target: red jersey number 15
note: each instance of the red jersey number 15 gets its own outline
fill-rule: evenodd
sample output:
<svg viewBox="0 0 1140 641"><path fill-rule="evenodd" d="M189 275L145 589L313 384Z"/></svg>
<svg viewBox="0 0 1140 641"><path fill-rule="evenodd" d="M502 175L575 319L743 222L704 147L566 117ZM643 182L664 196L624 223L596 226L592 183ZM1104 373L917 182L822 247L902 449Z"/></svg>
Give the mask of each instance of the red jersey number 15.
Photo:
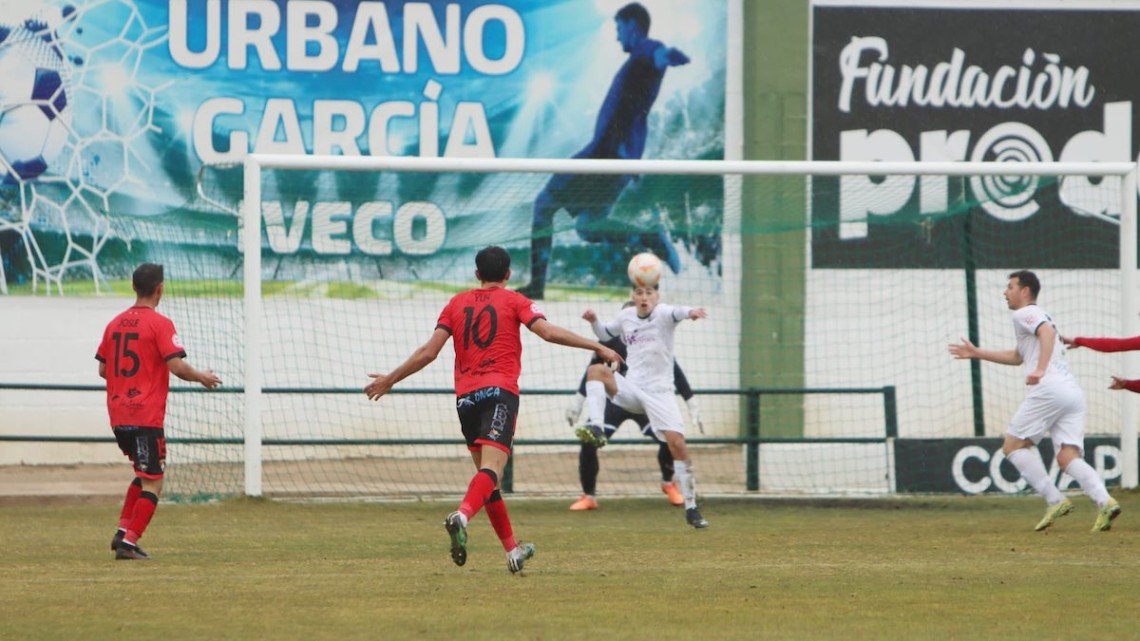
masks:
<svg viewBox="0 0 1140 641"><path fill-rule="evenodd" d="M141 364L139 356L132 346L139 338L139 334L135 332L126 333L114 332L112 338L115 344L114 369L117 374L123 377L132 377L138 373ZM128 367L121 367L124 363Z"/></svg>

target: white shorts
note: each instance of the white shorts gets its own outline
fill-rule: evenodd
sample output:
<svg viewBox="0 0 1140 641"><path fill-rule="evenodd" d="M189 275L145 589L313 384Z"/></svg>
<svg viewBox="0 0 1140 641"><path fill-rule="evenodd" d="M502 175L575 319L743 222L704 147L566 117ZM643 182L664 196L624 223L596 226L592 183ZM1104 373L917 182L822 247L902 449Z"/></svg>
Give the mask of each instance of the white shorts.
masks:
<svg viewBox="0 0 1140 641"><path fill-rule="evenodd" d="M614 374L618 392L610 400L616 405L630 412L645 414L649 419L649 426L657 433L668 431L678 432L683 436L685 432L684 421L675 399L673 390L665 392L649 392L643 390L619 373Z"/></svg>
<svg viewBox="0 0 1140 641"><path fill-rule="evenodd" d="M1055 451L1059 451L1062 445L1071 445L1077 447L1083 455L1083 444L1086 409L1084 396L1078 386L1062 386L1039 393L1033 393L1024 400L1012 419L1008 433L1015 437L1038 443L1046 436L1051 437Z"/></svg>

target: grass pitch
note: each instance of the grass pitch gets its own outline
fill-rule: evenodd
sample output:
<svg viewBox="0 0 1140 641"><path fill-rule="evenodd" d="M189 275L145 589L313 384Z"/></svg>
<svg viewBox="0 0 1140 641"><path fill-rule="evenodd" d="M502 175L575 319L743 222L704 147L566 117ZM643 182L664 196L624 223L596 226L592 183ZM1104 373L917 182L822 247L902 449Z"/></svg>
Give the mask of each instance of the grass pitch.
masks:
<svg viewBox="0 0 1140 641"><path fill-rule="evenodd" d="M304 504L242 500L202 505L161 505L143 544L155 559L149 562L114 562L108 547L119 508L114 503L0 506L0 536L7 546L0 573L0 639L451 639L465 641L527 639L700 639L973 640L1134 638L1135 588L1140 571L1140 493L1117 492L1125 512L1110 533L1091 533L1094 511L1085 497L1073 497L1078 509L1045 534L1032 532L1044 506L1039 499L961 497L804 503L749 500L708 500L702 508L712 527L699 532L685 525L681 510L658 500L606 500L598 512L568 513L568 501L514 501L509 504L517 533L538 546L524 577L509 574L502 551L483 514L472 523L468 565L452 565L442 521L454 503Z"/></svg>

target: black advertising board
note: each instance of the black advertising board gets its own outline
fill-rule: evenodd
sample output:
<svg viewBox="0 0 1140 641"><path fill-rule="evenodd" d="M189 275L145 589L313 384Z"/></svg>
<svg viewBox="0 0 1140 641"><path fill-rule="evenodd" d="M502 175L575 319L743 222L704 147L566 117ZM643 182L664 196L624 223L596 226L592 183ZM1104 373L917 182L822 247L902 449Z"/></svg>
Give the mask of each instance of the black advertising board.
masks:
<svg viewBox="0 0 1140 641"><path fill-rule="evenodd" d="M867 3L860 5L818 0L812 8L811 151L813 160L878 161L998 161L1133 162L1138 150L1133 102L1140 88L1129 60L1129 43L1140 30L1140 12L1118 8L1090 9L1098 3L1016 3L1013 8L982 8L972 3ZM978 267L1116 268L1119 254L1103 247L1116 244L1120 198L1118 181L1077 177L1061 180L1032 178L862 177L816 177L812 184L812 265L818 268L951 268L963 265L961 237L966 216L947 216L946 212L967 212ZM1065 251L1075 237L1096 251Z"/></svg>
<svg viewBox="0 0 1140 641"><path fill-rule="evenodd" d="M1003 438L963 438L959 439L897 439L894 443L895 452L896 490L901 493L964 493L968 494L1032 492L1002 453ZM1119 438L1091 437L1085 439L1084 457L1101 475L1109 487L1119 486L1122 473L1122 461ZM1045 461L1050 480L1064 490L1077 487L1074 481L1061 473L1055 460L1052 442L1046 438L1038 446Z"/></svg>

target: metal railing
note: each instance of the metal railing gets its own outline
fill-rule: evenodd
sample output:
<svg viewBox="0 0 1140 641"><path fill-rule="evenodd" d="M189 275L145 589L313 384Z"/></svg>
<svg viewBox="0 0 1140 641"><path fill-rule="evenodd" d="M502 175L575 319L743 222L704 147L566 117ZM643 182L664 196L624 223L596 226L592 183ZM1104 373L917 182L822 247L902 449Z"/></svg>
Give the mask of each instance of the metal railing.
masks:
<svg viewBox="0 0 1140 641"><path fill-rule="evenodd" d="M745 448L745 488L750 491L760 490L760 446L764 444L795 443L883 443L898 436L896 390L894 386L862 388L777 388L759 387L736 389L715 389L693 390L697 396L736 396L744 398L745 409L739 437L714 437L694 436L686 439L691 445L739 445ZM762 401L765 396L852 395L878 394L882 396L884 424L882 437L765 437L761 418ZM370 438L267 438L261 443L265 446L392 446L425 445L453 446L456 439ZM114 443L114 436L0 435L0 442L87 443ZM0 391L105 392L105 387L98 385L61 385L14 383L0 383ZM268 395L312 394L327 395L361 394L361 388L267 387L261 391ZM166 439L169 444L222 445L241 445L245 440L235 437L188 438L173 436ZM563 446L580 444L577 439L517 439L514 444L524 446ZM445 388L402 388L390 394L425 394L454 395L454 390ZM563 390L522 390L522 396L567 395L573 393ZM513 490L513 467L509 464L504 474L503 487L508 492ZM240 386L214 389L208 393L240 394L244 391ZM171 387L171 393L207 393L197 387Z"/></svg>

